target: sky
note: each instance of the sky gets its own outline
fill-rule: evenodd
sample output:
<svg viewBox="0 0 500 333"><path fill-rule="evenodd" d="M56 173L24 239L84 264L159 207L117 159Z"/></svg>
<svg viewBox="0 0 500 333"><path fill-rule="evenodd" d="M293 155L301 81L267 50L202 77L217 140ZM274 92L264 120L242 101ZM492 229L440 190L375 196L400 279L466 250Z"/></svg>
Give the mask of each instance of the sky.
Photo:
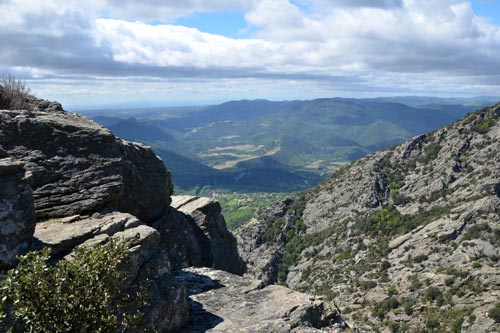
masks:
<svg viewBox="0 0 500 333"><path fill-rule="evenodd" d="M37 97L61 101L66 109L77 108L200 105L238 99L259 99L284 100L329 97L362 97L413 95L460 97L500 95L500 0L180 0L43 0L0 0L0 72L8 72L25 81Z"/></svg>

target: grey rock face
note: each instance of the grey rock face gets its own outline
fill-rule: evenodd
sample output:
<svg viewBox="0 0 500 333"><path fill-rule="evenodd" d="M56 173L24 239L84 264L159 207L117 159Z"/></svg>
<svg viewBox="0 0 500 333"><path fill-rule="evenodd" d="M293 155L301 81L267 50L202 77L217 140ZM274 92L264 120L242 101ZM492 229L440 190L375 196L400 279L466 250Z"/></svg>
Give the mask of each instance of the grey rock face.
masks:
<svg viewBox="0 0 500 333"><path fill-rule="evenodd" d="M236 230L236 234L238 246L238 250L244 259L247 265L247 273L251 276L261 281L266 285L272 284L277 282L279 264L285 252L279 244L271 243L266 242L265 236L266 230L266 225L271 224L277 219L281 218L285 220L281 231L284 235L291 219L287 219L287 211L292 203L294 202L295 198L290 198L285 200L277 202L263 209L259 213L256 217Z"/></svg>
<svg viewBox="0 0 500 333"><path fill-rule="evenodd" d="M32 172L34 181L33 186L36 212L38 216L46 218L57 217L93 212L106 207L130 213L147 222L160 218L168 208L172 186L169 174L160 159L155 156L151 149L142 145L121 140L92 121L82 116L61 110L60 104L39 100L31 111L0 111L0 147L6 151L14 158L25 165L26 170Z"/></svg>
<svg viewBox="0 0 500 333"><path fill-rule="evenodd" d="M273 285L263 288L261 281L249 279L221 271L204 268L192 268L181 271L177 275L178 281L186 286L190 301L190 307L191 315L190 322L181 332L189 333L202 332L320 332L314 328L321 328L333 325L336 322L346 325L335 310L326 303L308 295L294 291L282 286Z"/></svg>
<svg viewBox="0 0 500 333"><path fill-rule="evenodd" d="M198 267L202 266L201 253L201 248L195 233L196 226L190 217L170 207L166 215L152 224L153 227L161 233L161 251L167 255L170 261L173 270L194 266Z"/></svg>
<svg viewBox="0 0 500 333"><path fill-rule="evenodd" d="M0 255L0 270L12 267L16 262L16 256L22 252L27 250L31 245L31 240L35 226L35 214L33 202L32 191L28 184L29 180L29 176L25 172L22 165L7 157L6 151L0 150Z"/></svg>
<svg viewBox="0 0 500 333"><path fill-rule="evenodd" d="M172 207L184 214L187 220L191 223L193 232L200 249L200 254L201 266L222 270L237 274L243 274L245 270L245 266L238 254L236 240L234 236L228 231L223 217L221 213L221 208L219 203L208 198L203 197L183 196L172 196Z"/></svg>

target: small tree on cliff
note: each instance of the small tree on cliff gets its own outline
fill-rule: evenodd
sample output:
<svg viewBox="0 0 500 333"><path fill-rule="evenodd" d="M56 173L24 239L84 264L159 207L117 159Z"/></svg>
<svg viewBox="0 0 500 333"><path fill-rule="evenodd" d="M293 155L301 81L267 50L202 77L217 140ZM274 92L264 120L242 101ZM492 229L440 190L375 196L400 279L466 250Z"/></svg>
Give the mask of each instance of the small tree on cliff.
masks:
<svg viewBox="0 0 500 333"><path fill-rule="evenodd" d="M123 241L112 240L106 244L93 247L80 247L76 249L73 258L69 260L61 260L54 266L48 265L51 250L45 249L19 257L19 265L8 273L0 288L0 332L126 332L139 326L142 315L139 309L146 304L147 292L139 286L124 287L124 282L129 279L126 272L120 268L130 259L127 244Z"/></svg>

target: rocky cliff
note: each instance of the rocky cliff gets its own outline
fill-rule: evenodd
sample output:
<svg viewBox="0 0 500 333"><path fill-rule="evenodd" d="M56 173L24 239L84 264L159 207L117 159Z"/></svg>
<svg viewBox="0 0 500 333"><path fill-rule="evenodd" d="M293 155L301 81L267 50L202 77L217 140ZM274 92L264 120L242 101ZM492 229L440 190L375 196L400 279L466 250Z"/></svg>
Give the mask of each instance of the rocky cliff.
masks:
<svg viewBox="0 0 500 333"><path fill-rule="evenodd" d="M29 183L31 179L31 175L26 173L21 164L10 158L6 152L0 149L0 234L1 238L0 249L0 270L11 267L16 264L16 256L27 250L30 247L35 226L35 213L33 204L32 193Z"/></svg>
<svg viewBox="0 0 500 333"><path fill-rule="evenodd" d="M264 284L253 280L247 280L230 273L243 274L245 266L238 254L235 238L227 229L218 203L207 198L187 197L172 197L172 184L170 176L162 161L148 147L119 139L110 132L82 116L66 111L57 103L31 98L27 102L28 110L0 110L0 117L0 269L12 268L16 263L15 256L25 251L47 247L52 248L52 260L65 260L71 258L76 247L106 243L112 238L127 239L132 261L126 268L131 281L148 280L151 298L144 321L157 332L175 332L187 325L186 330L193 332L192 323L200 323L208 316L219 318L217 324L212 321L208 325L216 331L238 332L242 320L248 324L266 315L267 324L295 328L320 327L343 322L324 302L309 300L309 296L282 287L247 295L249 285L257 287ZM257 315L253 312L243 312L245 302L257 302L265 299L269 310L276 301L279 310L268 315L267 310ZM231 300L231 307L241 306L238 311L221 311L222 304L211 297L214 288L201 287L208 279L218 284L217 298ZM176 277L174 271L191 266L207 268L195 272L199 282ZM297 301L288 303L284 300L289 293ZM200 291L196 296L191 292L198 282ZM117 281L127 288L127 281ZM38 220L35 227L35 213Z"/></svg>
<svg viewBox="0 0 500 333"><path fill-rule="evenodd" d="M488 313L500 300L500 268L499 264L500 222L500 105L474 112L444 128L415 138L403 144L367 156L338 171L328 180L317 187L264 209L238 231L239 249L248 266L248 272L268 283L281 282L297 290L313 292L334 299L344 315L363 331L406 332L439 331L487 332L500 331L499 323Z"/></svg>
<svg viewBox="0 0 500 333"><path fill-rule="evenodd" d="M0 114L0 145L16 160L24 164L25 168L33 174L33 193L37 215L41 218L59 217L82 213L89 213L105 208L113 209L130 213L145 221L149 222L163 216L168 208L172 187L170 177L161 160L157 158L151 149L140 144L125 141L118 138L92 121L82 116L62 110L60 104L39 100L32 100L30 110L14 111L3 110Z"/></svg>

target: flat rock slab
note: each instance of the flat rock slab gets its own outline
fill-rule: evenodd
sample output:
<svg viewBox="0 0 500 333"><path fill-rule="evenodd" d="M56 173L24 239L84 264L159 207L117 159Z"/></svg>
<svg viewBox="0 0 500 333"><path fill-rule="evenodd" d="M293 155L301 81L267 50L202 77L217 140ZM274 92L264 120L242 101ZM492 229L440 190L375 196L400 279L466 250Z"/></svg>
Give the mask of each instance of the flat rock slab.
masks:
<svg viewBox="0 0 500 333"><path fill-rule="evenodd" d="M139 226L142 222L130 214L115 212L107 215L86 218L66 223L61 220L57 219L37 224L34 237L40 246L48 246L52 248L54 255L64 252L69 252L76 246L99 235L105 234L109 236L126 229Z"/></svg>
<svg viewBox="0 0 500 333"><path fill-rule="evenodd" d="M197 210L205 210L216 202L210 198L206 197L184 196L172 196L172 201L171 206L180 211L187 214L191 214Z"/></svg>
<svg viewBox="0 0 500 333"><path fill-rule="evenodd" d="M317 328L327 325L328 320L336 316L335 311L329 310L326 304L309 295L297 292L283 286L273 285L262 288L262 282L221 271L205 268L190 268L179 272L176 276L178 281L185 286L190 297L190 322L181 332L185 333L206 332L318 332Z"/></svg>
<svg viewBox="0 0 500 333"><path fill-rule="evenodd" d="M171 206L177 210L184 205L185 205L190 202L194 201L198 199L199 198L195 196L186 195L182 196L172 196L171 199L172 199Z"/></svg>

